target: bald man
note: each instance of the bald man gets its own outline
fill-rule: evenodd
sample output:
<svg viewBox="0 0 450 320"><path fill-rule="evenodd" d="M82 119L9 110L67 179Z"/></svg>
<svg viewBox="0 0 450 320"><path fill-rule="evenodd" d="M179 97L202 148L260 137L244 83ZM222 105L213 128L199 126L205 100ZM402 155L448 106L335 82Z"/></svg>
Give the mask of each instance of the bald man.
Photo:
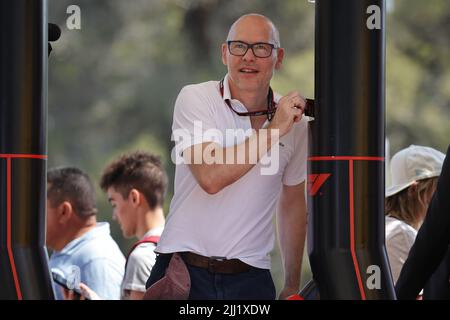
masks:
<svg viewBox="0 0 450 320"><path fill-rule="evenodd" d="M299 291L301 267L306 229L305 187L307 152L307 120L302 116L306 101L296 90L283 97L272 91L269 85L275 71L281 68L284 54L277 28L269 19L261 15L250 14L241 17L231 26L227 40L222 46L222 61L229 71L221 81L213 81L187 86L182 89L175 104L172 136L176 144L174 155L176 163L175 189L165 230L156 249L158 256L147 284L149 298L173 299L173 292L183 293L174 297L194 299L254 299L269 300L277 298L270 270L271 264L270 254L275 243L273 218L276 212L285 281L278 298L283 299ZM176 267L180 256L187 269Z"/></svg>

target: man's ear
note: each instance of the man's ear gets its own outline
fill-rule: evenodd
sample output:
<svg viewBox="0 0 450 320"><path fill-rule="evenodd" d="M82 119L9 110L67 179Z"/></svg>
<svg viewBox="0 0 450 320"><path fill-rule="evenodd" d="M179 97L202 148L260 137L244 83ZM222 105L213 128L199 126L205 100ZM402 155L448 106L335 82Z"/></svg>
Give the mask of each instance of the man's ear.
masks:
<svg viewBox="0 0 450 320"><path fill-rule="evenodd" d="M285 50L283 48L279 48L277 54L275 68L277 70L281 69L283 60L284 58Z"/></svg>
<svg viewBox="0 0 450 320"><path fill-rule="evenodd" d="M59 223L64 224L68 222L71 218L74 213L73 210L73 208L70 202L66 201L64 201L57 207L58 221Z"/></svg>
<svg viewBox="0 0 450 320"><path fill-rule="evenodd" d="M227 65L227 55L228 45L225 43L223 43L222 46L222 62L226 67Z"/></svg>
<svg viewBox="0 0 450 320"><path fill-rule="evenodd" d="M128 200L132 202L130 203L134 206L136 206L140 205L141 201L142 201L141 197L141 193L136 189L131 189L129 195Z"/></svg>

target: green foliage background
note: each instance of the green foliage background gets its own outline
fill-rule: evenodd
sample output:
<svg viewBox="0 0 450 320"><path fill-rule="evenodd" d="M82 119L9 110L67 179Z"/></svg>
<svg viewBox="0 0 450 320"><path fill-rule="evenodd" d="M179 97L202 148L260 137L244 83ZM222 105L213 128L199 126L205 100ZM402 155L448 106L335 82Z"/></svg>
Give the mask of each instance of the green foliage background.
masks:
<svg viewBox="0 0 450 320"><path fill-rule="evenodd" d="M274 76L273 88L284 95L295 88L310 98L314 96L314 6L305 0L284 0L280 1L260 0L68 0L49 0L49 20L62 26L62 38L55 44L49 66L49 167L75 165L87 171L96 183L104 166L117 155L130 150L147 150L162 156L172 183L174 174L174 166L170 160L172 144L170 140L173 107L178 92L184 85L223 77L226 71L220 60L220 45L225 39L229 27L236 18L245 13L256 12L269 16L279 28L283 45L287 51L284 68ZM410 144L428 145L444 151L450 142L449 109L450 91L450 61L449 56L450 4L449 0L390 0L387 29L387 138L389 138L391 155ZM81 8L81 30L66 29L67 7L74 4ZM99 220L111 221L111 211L103 193L97 188ZM277 289L281 288L283 278L279 250L273 252L273 274ZM112 222L113 235L125 253L134 240L124 240L116 223ZM302 284L311 277L307 256L305 254ZM171 184L165 207L167 213L173 189Z"/></svg>

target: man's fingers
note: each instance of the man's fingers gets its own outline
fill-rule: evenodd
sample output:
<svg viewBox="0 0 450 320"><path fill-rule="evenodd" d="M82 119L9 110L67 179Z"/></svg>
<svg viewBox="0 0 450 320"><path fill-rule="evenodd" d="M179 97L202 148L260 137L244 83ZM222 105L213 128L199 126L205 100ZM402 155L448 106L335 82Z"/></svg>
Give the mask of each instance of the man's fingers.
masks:
<svg viewBox="0 0 450 320"><path fill-rule="evenodd" d="M83 301L84 299L84 298L88 298L91 300L99 300L99 298L97 294L91 289L86 285L82 283L80 283L80 289L82 293L83 296Z"/></svg>
<svg viewBox="0 0 450 320"><path fill-rule="evenodd" d="M302 97L298 91L294 91L290 93L285 97L288 102L289 100L289 104L296 107L300 107L303 111L305 109L306 105L306 100L303 96Z"/></svg>
<svg viewBox="0 0 450 320"><path fill-rule="evenodd" d="M64 300L79 300L79 299L76 294L75 294L73 290L68 290L64 288L61 290L63 290L63 294Z"/></svg>
<svg viewBox="0 0 450 320"><path fill-rule="evenodd" d="M65 289L66 288L61 287L61 290L64 300L71 300L68 298L70 298L69 294L70 294L69 290Z"/></svg>
<svg viewBox="0 0 450 320"><path fill-rule="evenodd" d="M303 100L299 98L298 98L296 99L295 99L294 103L294 107L298 109L301 109L303 113L304 109L305 111L306 106L306 102Z"/></svg>
<svg viewBox="0 0 450 320"><path fill-rule="evenodd" d="M294 98L298 97L305 101L305 97L304 97L300 94L301 93L297 91L293 91L291 92L285 97L290 98Z"/></svg>
<svg viewBox="0 0 450 320"><path fill-rule="evenodd" d="M302 114L304 113L305 105L302 105L301 102L298 102L296 103L291 107L293 111L297 113L298 114Z"/></svg>
<svg viewBox="0 0 450 320"><path fill-rule="evenodd" d="M293 111L294 119L293 117L294 121L295 122L299 122L301 119L303 114L303 110L299 108L294 108Z"/></svg>
<svg viewBox="0 0 450 320"><path fill-rule="evenodd" d="M304 111L306 107L306 100L302 97L298 91L294 91L283 97L280 102L280 106L289 116L289 120L295 122L299 122L302 118Z"/></svg>

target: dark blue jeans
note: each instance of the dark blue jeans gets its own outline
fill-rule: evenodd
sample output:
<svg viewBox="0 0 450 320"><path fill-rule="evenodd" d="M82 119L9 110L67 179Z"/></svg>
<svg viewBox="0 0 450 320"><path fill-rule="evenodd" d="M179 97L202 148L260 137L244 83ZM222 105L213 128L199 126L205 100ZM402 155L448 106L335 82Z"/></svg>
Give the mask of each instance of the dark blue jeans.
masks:
<svg viewBox="0 0 450 320"><path fill-rule="evenodd" d="M191 288L189 296L189 300L274 300L276 296L275 286L269 270L256 268L252 267L250 271L242 273L232 274L226 274L212 273L205 269L193 266L187 265L191 280ZM147 288L163 277L170 261L172 254L161 254L157 256L155 264L152 269L150 276L146 284Z"/></svg>

